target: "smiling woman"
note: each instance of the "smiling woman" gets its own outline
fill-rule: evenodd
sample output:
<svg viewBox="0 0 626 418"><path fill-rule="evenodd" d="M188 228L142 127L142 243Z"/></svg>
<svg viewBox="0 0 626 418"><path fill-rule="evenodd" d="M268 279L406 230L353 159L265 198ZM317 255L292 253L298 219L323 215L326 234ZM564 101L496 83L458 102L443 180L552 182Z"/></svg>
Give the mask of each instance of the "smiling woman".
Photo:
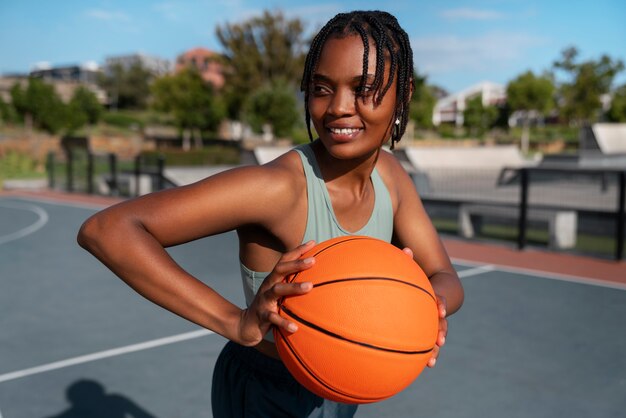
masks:
<svg viewBox="0 0 626 418"><path fill-rule="evenodd" d="M463 289L409 176L392 154L382 151L383 144L400 140L406 126L412 87L413 64L408 37L392 15L377 11L358 11L335 16L313 40L303 77L307 125L313 122L319 138L260 166L246 166L223 172L194 184L151 194L110 207L87 220L79 232L78 242L97 257L132 288L151 301L230 340L216 362L211 393L214 417L282 416L315 417L353 417L357 406L328 401L303 388L290 374L279 357L271 333L273 327L287 334L298 332L296 323L277 314L279 299L298 296L312 291L312 283L286 283L286 277L316 265L315 257L303 257L316 243L343 236L363 235L391 242L422 267L435 292L438 314L437 341L427 365L434 366L448 330L446 317L459 309L463 301ZM244 310L231 303L203 282L192 276L173 260L164 248L235 229L239 240L239 257L246 303Z"/></svg>

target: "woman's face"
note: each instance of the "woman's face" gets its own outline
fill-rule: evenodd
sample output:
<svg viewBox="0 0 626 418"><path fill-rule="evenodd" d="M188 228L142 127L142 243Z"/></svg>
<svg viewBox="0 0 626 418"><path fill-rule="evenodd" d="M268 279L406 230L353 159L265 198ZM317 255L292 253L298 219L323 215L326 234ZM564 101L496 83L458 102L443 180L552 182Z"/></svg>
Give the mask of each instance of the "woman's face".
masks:
<svg viewBox="0 0 626 418"><path fill-rule="evenodd" d="M309 110L313 124L322 142L330 154L336 158L344 159L357 158L370 155L390 138L396 101L396 78L379 105L375 106L371 88L374 78L376 63L376 51L374 45L370 42L368 65L365 86L361 91L360 86L363 73L363 58L364 46L360 36L356 35L342 38L330 37L323 47L316 71L313 75L309 99ZM389 76L389 63L387 59L382 86L387 84Z"/></svg>

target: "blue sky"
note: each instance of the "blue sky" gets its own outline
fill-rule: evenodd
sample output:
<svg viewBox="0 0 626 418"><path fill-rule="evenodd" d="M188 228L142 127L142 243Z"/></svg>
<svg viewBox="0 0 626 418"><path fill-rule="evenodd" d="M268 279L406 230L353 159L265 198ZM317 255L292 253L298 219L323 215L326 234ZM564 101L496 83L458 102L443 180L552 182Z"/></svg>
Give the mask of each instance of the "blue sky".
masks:
<svg viewBox="0 0 626 418"><path fill-rule="evenodd" d="M221 47L215 35L215 25L245 20L266 10L282 10L287 16L301 18L309 31L313 31L336 13L356 9L384 9L395 15L410 36L418 72L428 74L429 82L454 91L485 80L504 84L528 69L538 72L548 69L564 48L573 44L580 50L580 59L598 59L603 53L626 62L626 0L569 1L561 0L525 0L423 1L396 0L380 1L358 0L304 1L270 0L64 0L60 1L28 0L0 0L0 74L28 71L35 64L43 61L56 65L77 64L93 61L102 64L107 56L140 52L170 59L187 49L200 46L219 51ZM615 81L620 84L626 83L626 70Z"/></svg>

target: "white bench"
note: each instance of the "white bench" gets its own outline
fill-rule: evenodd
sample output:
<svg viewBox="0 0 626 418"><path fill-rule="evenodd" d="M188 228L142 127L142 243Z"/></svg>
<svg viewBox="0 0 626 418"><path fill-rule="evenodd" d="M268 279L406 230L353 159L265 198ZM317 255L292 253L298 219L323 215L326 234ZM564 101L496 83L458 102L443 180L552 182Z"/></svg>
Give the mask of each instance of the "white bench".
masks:
<svg viewBox="0 0 626 418"><path fill-rule="evenodd" d="M577 212L570 210L529 209L527 213L527 221L530 223L547 223L549 232L549 248L564 249L572 248L576 245L577 231ZM487 217L509 220L515 222L516 226L519 218L519 209L514 206L491 205L481 204L462 204L459 208L458 217L459 227L459 231L462 236L466 238L472 238L480 230L482 223L482 218Z"/></svg>

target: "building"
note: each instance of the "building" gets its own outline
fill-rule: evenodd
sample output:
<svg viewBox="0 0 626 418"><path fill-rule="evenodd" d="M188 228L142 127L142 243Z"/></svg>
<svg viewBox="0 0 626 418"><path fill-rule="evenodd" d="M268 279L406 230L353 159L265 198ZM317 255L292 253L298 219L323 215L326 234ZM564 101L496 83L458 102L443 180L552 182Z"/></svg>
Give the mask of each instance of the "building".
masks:
<svg viewBox="0 0 626 418"><path fill-rule="evenodd" d="M153 74L157 76L165 75L172 72L172 65L170 60L164 59L157 57L138 53L128 55L107 57L105 60L104 70L105 74L111 74L112 69L116 66L121 66L125 71L136 65L139 65Z"/></svg>
<svg viewBox="0 0 626 418"><path fill-rule="evenodd" d="M204 48L199 47L187 51L179 55L176 60L175 68L175 72L179 72L186 68L192 67L196 69L201 75L204 80L212 84L217 89L221 89L225 82L224 77L223 66L219 59L219 54Z"/></svg>
<svg viewBox="0 0 626 418"><path fill-rule="evenodd" d="M464 122L464 114L467 100L480 96L482 99L483 106L503 104L506 100L506 88L502 85L485 81L469 87L461 91L449 95L438 100L433 110L433 123L436 127L443 123L453 123L458 126L462 126Z"/></svg>
<svg viewBox="0 0 626 418"><path fill-rule="evenodd" d="M37 63L30 73L30 77L40 78L46 81L52 82L56 81L71 82L96 85L101 72L97 64L93 62L89 62L81 65L70 65L53 67L47 63Z"/></svg>

